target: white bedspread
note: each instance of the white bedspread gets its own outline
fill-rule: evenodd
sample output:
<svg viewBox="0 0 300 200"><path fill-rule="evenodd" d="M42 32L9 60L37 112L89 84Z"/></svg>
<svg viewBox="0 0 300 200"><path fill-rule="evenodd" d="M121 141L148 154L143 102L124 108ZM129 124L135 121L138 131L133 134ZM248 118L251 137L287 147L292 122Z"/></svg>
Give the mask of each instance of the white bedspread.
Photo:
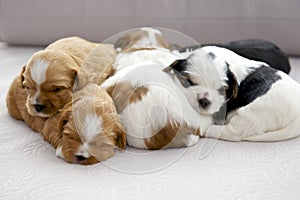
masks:
<svg viewBox="0 0 300 200"><path fill-rule="evenodd" d="M41 136L27 127L23 122L14 120L8 115L5 103L5 97L9 86L14 77L18 75L22 67L32 53L38 50L37 48L0 48L0 180L0 199L127 199L247 199L251 200L256 199L300 199L300 138L292 140L272 143L227 142L210 139L203 139L194 147L187 149L176 149L156 151L145 151L128 148L126 152L118 152L114 157L103 163L99 163L91 166L83 166L67 163L55 156L54 150L48 143L44 142ZM300 68L299 60L292 60L292 65ZM293 70L292 75L296 77L300 75Z"/></svg>

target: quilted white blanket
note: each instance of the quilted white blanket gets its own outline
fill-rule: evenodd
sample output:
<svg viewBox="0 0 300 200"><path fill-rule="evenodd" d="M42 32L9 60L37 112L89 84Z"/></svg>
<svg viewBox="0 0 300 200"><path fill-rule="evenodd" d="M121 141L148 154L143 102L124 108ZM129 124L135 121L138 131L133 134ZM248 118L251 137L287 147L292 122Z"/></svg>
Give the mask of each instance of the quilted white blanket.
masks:
<svg viewBox="0 0 300 200"><path fill-rule="evenodd" d="M27 127L23 122L14 120L8 115L5 103L5 96L11 82L18 74L28 58L38 48L18 48L14 47L0 48L0 181L0 199L133 199L250 199L300 199L300 138L292 140L272 143L227 142L210 139L203 139L196 145L188 149L176 149L156 151L148 151L129 148L124 152L120 152L108 161L90 166L83 166L67 163L55 156L54 150L48 143L44 142L41 136ZM299 61L292 61L292 68L300 67ZM294 70L291 75L297 76Z"/></svg>

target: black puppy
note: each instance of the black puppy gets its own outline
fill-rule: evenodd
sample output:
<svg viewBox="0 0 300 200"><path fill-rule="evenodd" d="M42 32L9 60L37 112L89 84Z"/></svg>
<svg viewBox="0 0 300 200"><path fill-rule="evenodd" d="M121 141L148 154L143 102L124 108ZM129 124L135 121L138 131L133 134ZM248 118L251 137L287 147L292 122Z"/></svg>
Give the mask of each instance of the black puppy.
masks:
<svg viewBox="0 0 300 200"><path fill-rule="evenodd" d="M288 74L291 69L288 57L277 45L271 42L265 40L259 39L248 39L244 40L233 41L228 43L218 44L219 43L213 44L207 44L185 47L178 49L181 52L193 51L201 47L206 46L213 46L222 47L232 51L239 55L252 60L260 61L264 62L268 64L274 68L282 71Z"/></svg>

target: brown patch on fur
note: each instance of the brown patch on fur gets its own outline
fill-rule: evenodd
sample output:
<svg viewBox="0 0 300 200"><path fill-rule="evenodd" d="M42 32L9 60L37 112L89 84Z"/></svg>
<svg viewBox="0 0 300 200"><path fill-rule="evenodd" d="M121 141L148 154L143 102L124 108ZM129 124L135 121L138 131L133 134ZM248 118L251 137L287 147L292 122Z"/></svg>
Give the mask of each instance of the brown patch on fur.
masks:
<svg viewBox="0 0 300 200"><path fill-rule="evenodd" d="M143 97L147 94L148 90L148 88L144 86L141 86L137 88L133 87L129 82L125 81L124 81L111 86L106 89L106 90L110 96L111 96L115 103L117 110L118 113L122 113L125 108L128 104L135 103L142 100Z"/></svg>
<svg viewBox="0 0 300 200"><path fill-rule="evenodd" d="M117 40L114 46L115 46L116 50L118 48L122 48L120 49L124 50L131 47L138 41L144 37L147 36L147 33L143 31L135 31L137 32L133 32L126 35Z"/></svg>
<svg viewBox="0 0 300 200"><path fill-rule="evenodd" d="M167 146L174 138L178 132L179 129L178 124L172 126L171 124L168 124L151 137L146 139L145 138L145 143L148 149L153 150L157 149L161 149Z"/></svg>
<svg viewBox="0 0 300 200"><path fill-rule="evenodd" d="M145 47L141 48L129 48L122 51L122 52L127 53L139 51L148 50L155 50L155 48L150 48Z"/></svg>
<svg viewBox="0 0 300 200"><path fill-rule="evenodd" d="M172 147L172 142L176 143L175 138L178 137L194 134L192 135L200 135L200 131L198 128L197 130L190 128L185 125L181 125L178 123L167 123L164 127L155 134L149 138L145 138L145 143L148 149L153 150L161 149L163 148Z"/></svg>
<svg viewBox="0 0 300 200"><path fill-rule="evenodd" d="M148 92L148 88L143 86L140 87L135 90L134 89L134 94L131 95L129 101L129 103L135 103L142 100L143 97L146 96L147 92Z"/></svg>
<svg viewBox="0 0 300 200"><path fill-rule="evenodd" d="M148 32L144 30L141 29L134 32L132 32L122 37L116 41L115 45L114 45L116 49L119 48L124 52L125 51L126 53L128 49L132 49L136 43L144 38L148 38L150 40L148 37L149 37ZM163 36L155 33L155 37L157 41L158 45L157 47L166 48L166 49L170 49L170 45L169 44Z"/></svg>
<svg viewBox="0 0 300 200"><path fill-rule="evenodd" d="M157 40L161 47L168 49L172 49L171 48L169 44L166 40L166 39L161 36L162 35L156 34L155 36Z"/></svg>

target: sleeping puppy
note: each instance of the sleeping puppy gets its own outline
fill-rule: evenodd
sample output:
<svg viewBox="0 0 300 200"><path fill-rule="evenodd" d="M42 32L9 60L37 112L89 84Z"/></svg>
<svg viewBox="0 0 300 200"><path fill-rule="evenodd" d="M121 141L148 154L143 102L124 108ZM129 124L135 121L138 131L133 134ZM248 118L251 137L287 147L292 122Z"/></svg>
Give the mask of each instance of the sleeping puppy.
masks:
<svg viewBox="0 0 300 200"><path fill-rule="evenodd" d="M46 118L35 116L29 114L25 105L27 93L25 89L22 87L21 78L17 77L12 84L7 97L7 104L9 113L15 118L19 120L23 120L31 129L40 133L45 141L49 142L56 150L57 155L68 162L83 164L93 164L107 159L112 156L116 147L124 149L126 145L125 129L120 122L114 106L111 99L104 89L95 86L87 84L84 88L75 94L74 99L74 105L73 109L74 113L72 113L72 103L70 102L58 113L52 117ZM74 118L76 122L76 128L74 122Z"/></svg>
<svg viewBox="0 0 300 200"><path fill-rule="evenodd" d="M190 52L195 50L201 47L210 46L216 46L225 48L234 52L239 55L252 60L262 61L268 64L275 69L280 70L288 74L291 69L288 57L277 45L269 41L264 40L260 39L248 39L244 40L233 41L227 43L213 44L204 44L200 46L192 46L188 47L180 48L180 52Z"/></svg>
<svg viewBox="0 0 300 200"><path fill-rule="evenodd" d="M158 149L165 148L184 147L194 145L204 133L211 121L211 116L207 115L202 117L193 108L183 93L180 84L176 84L177 77L171 77L163 71L164 68L180 57L166 50L165 51L154 49L145 49L124 53L117 56L114 65L116 69L116 73L105 81L101 86L106 89L114 101L122 123L126 129L127 144L133 147L147 149Z"/></svg>
<svg viewBox="0 0 300 200"><path fill-rule="evenodd" d="M116 41L114 46L117 51L125 51L129 49L148 48L157 48L155 49L161 48L166 49L170 49L170 46L166 39L163 36L161 32L157 29L152 28L148 27L144 27L129 33L124 36L120 38Z"/></svg>
<svg viewBox="0 0 300 200"><path fill-rule="evenodd" d="M87 56L97 45L96 43L92 43L77 37L72 37L59 40L51 44L44 50L42 50L34 54L23 68L22 79L22 86L26 88L27 94L26 106L30 116L49 117L58 113L59 109L63 108L63 106L71 100L73 84L78 70Z"/></svg>
<svg viewBox="0 0 300 200"><path fill-rule="evenodd" d="M47 118L35 117L29 114L27 109L25 105L26 103L27 96L27 92L25 88L23 88L22 83L22 72L21 75L15 78L11 85L9 89L9 91L6 97L6 102L8 110L8 113L14 118L18 120L24 120L27 125L33 130L39 132L41 132L44 124Z"/></svg>
<svg viewBox="0 0 300 200"><path fill-rule="evenodd" d="M65 107L62 111L58 120L59 128L60 132L62 132L62 139L56 150L57 156L70 163L89 164L93 164L102 161L104 161L113 156L116 148L125 149L126 145L126 141L125 128L121 123L114 104L111 98L106 91L96 84L89 83L80 90L74 93L73 100L68 104Z"/></svg>
<svg viewBox="0 0 300 200"><path fill-rule="evenodd" d="M74 94L73 105L72 109L72 101L70 102L54 116L48 118L44 118L30 115L27 111L25 104L27 95L26 91L22 86L20 77L17 77L14 81L7 97L7 104L9 113L17 119L25 121L29 125L31 129L40 133L45 141L49 142L56 150L56 155L68 162L87 165L96 163L107 159L113 155L116 148L124 149L126 145L125 129L121 123L115 107L110 97L105 90L96 85L88 84L79 91Z"/></svg>
<svg viewBox="0 0 300 200"><path fill-rule="evenodd" d="M190 102L194 107L198 107L194 102L198 101L199 110L204 114L210 114L214 117L215 125L210 126L206 134L207 137L211 137L234 141L248 140L246 141L277 141L289 139L299 136L300 122L300 112L299 108L300 89L300 85L286 74L272 68L265 63L251 60L242 57L227 49L213 46L207 46L195 51L185 60L176 61L169 67L176 71L178 76L182 76L184 80L189 80L190 85L185 84L185 92L196 94L196 99ZM210 73L210 66L205 65L204 59L211 60L215 65L215 73ZM199 98L205 96L206 104L202 105ZM219 77L218 81L210 81L213 77ZM202 90L197 90L196 87L202 87ZM294 98L287 98L292 94ZM207 85L203 85L205 81Z"/></svg>

